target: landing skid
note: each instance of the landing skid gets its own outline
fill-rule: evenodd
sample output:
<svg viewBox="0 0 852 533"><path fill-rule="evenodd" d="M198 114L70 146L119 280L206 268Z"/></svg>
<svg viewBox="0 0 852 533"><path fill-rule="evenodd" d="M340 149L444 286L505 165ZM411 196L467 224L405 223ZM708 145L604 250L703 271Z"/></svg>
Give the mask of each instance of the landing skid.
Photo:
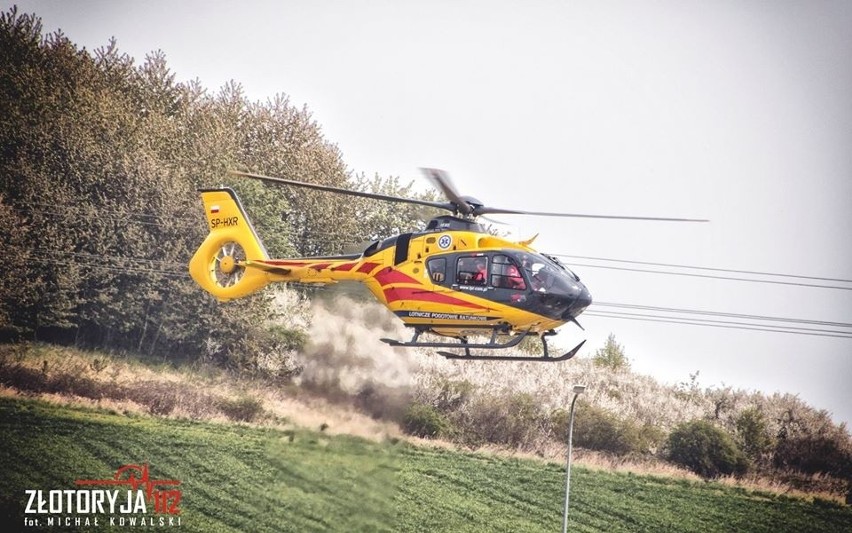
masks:
<svg viewBox="0 0 852 533"><path fill-rule="evenodd" d="M533 356L471 355L467 346L465 346L465 355L442 351L436 352L448 359L462 360L501 361L522 361L551 362L566 361L574 357L586 341L583 341L570 351L562 355L555 357L551 357L547 352L547 346L542 338L545 349L545 354L539 357Z"/></svg>
<svg viewBox="0 0 852 533"><path fill-rule="evenodd" d="M493 328L490 341L487 343L480 343L472 344L468 343L466 337L460 338L461 343L468 348L480 349L499 349L510 348L518 345L528 334L528 332L524 332L512 338L507 343L497 343L496 338L499 331ZM460 347L459 343L451 342L419 342L418 339L423 330L417 329L411 342L404 342L392 339L382 338L380 340L392 346L399 347L415 347L438 348L455 348Z"/></svg>
<svg viewBox="0 0 852 533"><path fill-rule="evenodd" d="M570 351L560 356L552 357L549 353L546 337L557 334L552 330L542 333L539 337L542 343L543 351L543 356L495 355L475 355L471 353L471 349L499 350L514 347L521 343L529 334L529 332L523 332L504 343L498 343L496 339L500 330L493 328L490 341L486 343L469 343L466 337L460 337L458 342L419 342L418 337L425 331L418 328L410 342L404 342L393 339L384 338L380 339L391 346L402 347L449 348L464 348L464 355L445 351L437 351L438 354L448 359L463 360L502 361L533 361L550 362L565 361L574 357L586 341L580 343Z"/></svg>

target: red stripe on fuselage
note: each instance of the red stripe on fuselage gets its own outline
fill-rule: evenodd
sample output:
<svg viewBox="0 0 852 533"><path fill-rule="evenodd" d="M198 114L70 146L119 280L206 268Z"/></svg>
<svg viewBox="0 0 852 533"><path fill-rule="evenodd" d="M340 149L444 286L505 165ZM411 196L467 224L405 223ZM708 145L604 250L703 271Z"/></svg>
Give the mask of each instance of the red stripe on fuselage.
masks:
<svg viewBox="0 0 852 533"><path fill-rule="evenodd" d="M389 267L382 270L374 276L381 286L398 283L417 284L421 284L418 281L403 273Z"/></svg>
<svg viewBox="0 0 852 533"><path fill-rule="evenodd" d="M258 261L261 263L276 266L284 266L307 267L318 271L328 268L333 264L329 262L319 263L313 263L309 260L267 260L265 261ZM333 271L350 271L357 263L346 263L332 268ZM375 263L365 263L358 271L366 273L374 269L379 264Z"/></svg>
<svg viewBox="0 0 852 533"><path fill-rule="evenodd" d="M369 273L376 268L380 264L371 262L367 262L362 265L357 271L357 272L366 274Z"/></svg>
<svg viewBox="0 0 852 533"><path fill-rule="evenodd" d="M422 289L414 288L391 288L383 290L385 297L388 303L400 300L410 300L430 302L442 304L453 305L475 309L487 309L486 307L449 296Z"/></svg>

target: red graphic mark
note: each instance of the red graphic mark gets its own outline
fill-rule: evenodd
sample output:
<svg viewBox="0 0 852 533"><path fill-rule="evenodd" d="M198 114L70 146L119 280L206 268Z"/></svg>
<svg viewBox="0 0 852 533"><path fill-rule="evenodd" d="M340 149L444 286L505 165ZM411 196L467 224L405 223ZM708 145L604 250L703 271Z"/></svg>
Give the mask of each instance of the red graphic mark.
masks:
<svg viewBox="0 0 852 533"><path fill-rule="evenodd" d="M181 513L178 507L181 497L181 491L176 489L162 490L155 490L154 486L176 486L181 484L180 480L161 479L150 480L147 464L140 465L131 464L120 467L111 479L91 480L75 480L76 485L116 486L127 485L132 491L136 491L144 487L146 499L155 503L155 513L174 514ZM135 477L138 472L140 477ZM128 474L126 478L122 478L126 474Z"/></svg>

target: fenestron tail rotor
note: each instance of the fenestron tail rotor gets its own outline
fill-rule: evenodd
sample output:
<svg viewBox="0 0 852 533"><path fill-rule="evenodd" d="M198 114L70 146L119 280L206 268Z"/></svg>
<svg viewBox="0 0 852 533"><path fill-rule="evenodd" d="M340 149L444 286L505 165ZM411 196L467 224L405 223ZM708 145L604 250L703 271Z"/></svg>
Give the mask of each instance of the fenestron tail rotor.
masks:
<svg viewBox="0 0 852 533"><path fill-rule="evenodd" d="M245 273L245 267L243 264L247 257L244 249L239 243L231 241L224 244L214 257L210 267L211 277L219 287L226 288L236 285L242 278Z"/></svg>
<svg viewBox="0 0 852 533"><path fill-rule="evenodd" d="M237 197L233 190L225 188L199 190L202 200L209 233L192 257L189 264L189 271L193 279L205 290L221 301L225 301L246 296L262 288L272 281L267 272L259 268L252 268L252 261L263 261L269 258L267 253Z"/></svg>

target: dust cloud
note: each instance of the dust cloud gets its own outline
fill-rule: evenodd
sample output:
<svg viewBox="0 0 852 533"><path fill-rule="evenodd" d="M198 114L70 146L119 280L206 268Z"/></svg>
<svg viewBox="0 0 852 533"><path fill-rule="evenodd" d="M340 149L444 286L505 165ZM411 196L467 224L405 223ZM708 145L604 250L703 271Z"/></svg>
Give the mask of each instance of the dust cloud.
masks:
<svg viewBox="0 0 852 533"><path fill-rule="evenodd" d="M329 391L336 390L351 395L362 393L366 388L375 388L405 390L412 386L419 366L415 350L392 347L382 342L381 338L407 339L411 334L393 314L378 303L358 301L344 296L339 296L330 301L314 301L311 305L307 330L310 340L303 351L300 363L304 368L298 379L304 384Z"/></svg>

